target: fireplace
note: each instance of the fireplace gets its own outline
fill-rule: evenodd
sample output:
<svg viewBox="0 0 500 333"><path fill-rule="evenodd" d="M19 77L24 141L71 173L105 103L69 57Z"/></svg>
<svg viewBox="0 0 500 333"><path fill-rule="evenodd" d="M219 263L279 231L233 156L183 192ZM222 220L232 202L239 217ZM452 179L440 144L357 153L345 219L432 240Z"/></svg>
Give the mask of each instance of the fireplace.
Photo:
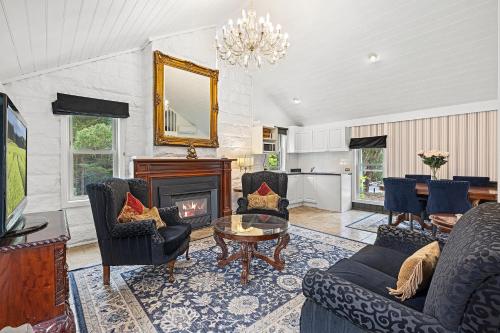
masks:
<svg viewBox="0 0 500 333"><path fill-rule="evenodd" d="M210 225L212 220L218 217L218 177L214 176L208 177L195 177L155 180L152 186L157 188L158 207L164 207L177 206L179 209L179 216L183 221L191 224L195 228L203 227Z"/></svg>
<svg viewBox="0 0 500 333"><path fill-rule="evenodd" d="M146 180L148 184L148 206L166 207L176 205L181 208L183 204L187 209L180 209L180 216L187 222L191 223L195 228L207 225L217 217L232 215L231 198L231 163L236 160L224 158L219 159L211 158L203 158L191 160L187 159L156 157L134 159L134 177ZM206 208L202 208L206 200Z"/></svg>

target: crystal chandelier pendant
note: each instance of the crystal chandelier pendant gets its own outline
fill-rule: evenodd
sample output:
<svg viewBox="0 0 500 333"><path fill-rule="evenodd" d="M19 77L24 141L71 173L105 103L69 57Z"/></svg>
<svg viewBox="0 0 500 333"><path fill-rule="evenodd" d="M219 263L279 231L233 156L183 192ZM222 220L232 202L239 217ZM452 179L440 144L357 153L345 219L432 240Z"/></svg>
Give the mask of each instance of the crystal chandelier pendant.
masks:
<svg viewBox="0 0 500 333"><path fill-rule="evenodd" d="M288 34L281 31L281 26L278 24L274 27L270 20L269 14L264 17L257 18L256 10L251 9L247 12L242 9L242 17L237 19L236 24L230 19L227 24L222 27L220 40L217 34L215 38L216 44L217 54L220 59L232 65L239 65L248 69L250 63L254 63L260 68L264 60L271 64L275 64L280 59L284 57L290 44L288 40Z"/></svg>

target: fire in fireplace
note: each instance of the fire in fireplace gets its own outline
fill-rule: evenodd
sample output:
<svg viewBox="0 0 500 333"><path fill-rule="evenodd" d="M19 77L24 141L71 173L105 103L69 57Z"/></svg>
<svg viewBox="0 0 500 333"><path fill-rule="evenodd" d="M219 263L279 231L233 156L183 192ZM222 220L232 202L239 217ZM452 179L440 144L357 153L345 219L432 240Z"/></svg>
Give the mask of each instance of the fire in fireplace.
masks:
<svg viewBox="0 0 500 333"><path fill-rule="evenodd" d="M176 202L176 205L179 209L179 216L183 218L194 217L208 214L208 203L207 198L199 198L195 199L191 199L179 201Z"/></svg>

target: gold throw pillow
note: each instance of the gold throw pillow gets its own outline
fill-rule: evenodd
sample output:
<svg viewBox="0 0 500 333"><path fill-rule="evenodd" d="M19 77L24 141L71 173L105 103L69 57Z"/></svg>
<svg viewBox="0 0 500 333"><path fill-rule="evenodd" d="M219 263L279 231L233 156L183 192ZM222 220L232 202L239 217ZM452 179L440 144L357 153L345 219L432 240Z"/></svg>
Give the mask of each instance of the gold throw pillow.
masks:
<svg viewBox="0 0 500 333"><path fill-rule="evenodd" d="M158 210L155 206L150 209L146 208L145 207L142 214L138 214L130 210L123 209L117 221L124 223L136 221L149 220L151 219L155 221L156 227L158 229L166 226L165 222L161 218Z"/></svg>
<svg viewBox="0 0 500 333"><path fill-rule="evenodd" d="M278 210L278 203L280 198L279 195L273 193L268 195L262 196L258 194L254 193L253 194L249 194L247 197L248 201L248 209L259 209Z"/></svg>
<svg viewBox="0 0 500 333"><path fill-rule="evenodd" d="M394 295L402 301L413 297L417 292L426 288L430 282L440 255L440 250L438 242L434 241L418 250L404 261L399 271L396 289L388 288L390 295Z"/></svg>

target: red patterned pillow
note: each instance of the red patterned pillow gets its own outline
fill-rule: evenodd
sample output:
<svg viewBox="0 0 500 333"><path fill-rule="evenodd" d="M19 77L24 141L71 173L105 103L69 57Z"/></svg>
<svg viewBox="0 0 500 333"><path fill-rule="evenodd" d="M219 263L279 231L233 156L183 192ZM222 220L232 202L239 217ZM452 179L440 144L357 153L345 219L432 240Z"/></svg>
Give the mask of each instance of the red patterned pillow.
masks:
<svg viewBox="0 0 500 333"><path fill-rule="evenodd" d="M127 206L133 210L136 214L141 214L143 213L145 208L141 201L135 197L129 192L127 192L127 196L125 204L124 203L124 208Z"/></svg>
<svg viewBox="0 0 500 333"><path fill-rule="evenodd" d="M263 182L259 188L254 193L254 194L258 194L257 193L262 196L266 196L271 194L275 194L272 190L267 184L266 182Z"/></svg>

